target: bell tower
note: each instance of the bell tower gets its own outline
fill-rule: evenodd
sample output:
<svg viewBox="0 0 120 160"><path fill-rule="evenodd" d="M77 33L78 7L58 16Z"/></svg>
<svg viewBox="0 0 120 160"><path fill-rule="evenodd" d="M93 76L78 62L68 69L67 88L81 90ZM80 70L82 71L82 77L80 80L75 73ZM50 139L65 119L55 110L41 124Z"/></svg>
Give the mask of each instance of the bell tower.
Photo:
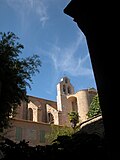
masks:
<svg viewBox="0 0 120 160"><path fill-rule="evenodd" d="M74 94L74 88L70 82L69 78L65 77L63 77L59 83L57 85L57 110L59 111L60 115L61 119L60 117L60 122L58 122L62 125L66 123L67 125L68 121L67 123L68 119L67 121L68 113L69 113L71 109L70 110L70 105L68 100L67 97L69 95Z"/></svg>
<svg viewBox="0 0 120 160"><path fill-rule="evenodd" d="M70 82L70 81L67 77L63 77L59 83L57 85L57 107L58 111L62 111L65 104L66 95L67 96L71 94L74 94L74 88Z"/></svg>

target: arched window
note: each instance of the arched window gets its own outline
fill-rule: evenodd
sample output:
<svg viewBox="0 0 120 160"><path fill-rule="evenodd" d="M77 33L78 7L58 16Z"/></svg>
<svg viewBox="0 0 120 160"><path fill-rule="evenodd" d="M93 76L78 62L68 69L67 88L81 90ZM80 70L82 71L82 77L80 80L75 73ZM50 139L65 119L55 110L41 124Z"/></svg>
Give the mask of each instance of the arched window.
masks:
<svg viewBox="0 0 120 160"><path fill-rule="evenodd" d="M33 120L33 110L34 109L30 108L28 110L28 120L34 121Z"/></svg>
<svg viewBox="0 0 120 160"><path fill-rule="evenodd" d="M68 94L71 94L71 89L68 85Z"/></svg>
<svg viewBox="0 0 120 160"><path fill-rule="evenodd" d="M67 86L63 85L63 93L66 94L66 87Z"/></svg>
<svg viewBox="0 0 120 160"><path fill-rule="evenodd" d="M52 114L50 113L48 113L48 123L53 124L54 124L54 118Z"/></svg>

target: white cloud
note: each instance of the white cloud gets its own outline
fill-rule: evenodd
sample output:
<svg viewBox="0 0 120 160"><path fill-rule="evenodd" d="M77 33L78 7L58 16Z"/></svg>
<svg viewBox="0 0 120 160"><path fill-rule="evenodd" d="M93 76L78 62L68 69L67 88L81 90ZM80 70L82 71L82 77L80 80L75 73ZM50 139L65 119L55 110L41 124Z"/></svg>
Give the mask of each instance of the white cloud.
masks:
<svg viewBox="0 0 120 160"><path fill-rule="evenodd" d="M8 5L12 8L18 13L20 14L21 17L22 15L22 19L26 19L24 21L26 20L27 21L28 16L32 13L33 15L33 13L37 15L38 18L42 25L43 27L49 18L47 12L47 7L44 0L7 0Z"/></svg>
<svg viewBox="0 0 120 160"><path fill-rule="evenodd" d="M59 41L58 37L53 43L47 42L46 43L46 48L37 48L37 52L43 57L44 64L50 63L54 67L56 76L57 75L60 75L61 73L63 74L67 74L67 73L72 76L88 76L92 78L94 78L93 70L92 68L91 61L88 49L86 47L86 54L84 50L84 54L81 52L83 52L80 47L80 46L87 47L87 45L82 45L85 43L87 43L85 39L85 36L80 33L79 33L75 41L71 42L68 46L62 47L59 44L58 46ZM85 49L84 47L83 49ZM49 49L46 49L47 48Z"/></svg>
<svg viewBox="0 0 120 160"><path fill-rule="evenodd" d="M53 64L57 72L68 73L72 75L73 76L80 76L78 75L87 76L93 76L93 72L92 67L86 67L86 63L89 63L90 65L90 60L89 53L85 53L87 54L83 57L80 55L83 54L78 52L83 52L79 50L79 46L84 42L84 38L83 36L79 34L76 41L72 43L73 44L65 48L62 48L57 45L55 45L52 49L50 56L53 62ZM78 54L76 56L76 53L80 53Z"/></svg>

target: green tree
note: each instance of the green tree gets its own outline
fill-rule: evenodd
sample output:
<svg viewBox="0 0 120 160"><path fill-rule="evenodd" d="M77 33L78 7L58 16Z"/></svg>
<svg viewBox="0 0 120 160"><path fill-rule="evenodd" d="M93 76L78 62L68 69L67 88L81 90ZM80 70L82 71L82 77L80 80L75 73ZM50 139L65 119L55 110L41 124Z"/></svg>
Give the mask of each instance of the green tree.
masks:
<svg viewBox="0 0 120 160"><path fill-rule="evenodd" d="M51 125L51 132L47 134L46 135L46 139L48 144L50 144L54 143L54 142L58 137L62 136L66 136L71 137L71 136L73 133L73 131L70 127L64 126Z"/></svg>
<svg viewBox="0 0 120 160"><path fill-rule="evenodd" d="M99 101L99 97L97 93L93 98L91 103L90 106L89 110L87 116L88 114L88 118L89 118L93 117L97 115L101 115L101 110Z"/></svg>
<svg viewBox="0 0 120 160"><path fill-rule="evenodd" d="M4 33L0 32L0 129L6 128L10 125L9 124L10 117L15 115L15 111L18 106L24 100L28 102L28 98L26 92L26 87L28 87L31 89L30 83L32 83L32 76L37 72L39 72L39 67L41 66L41 62L39 56L37 55L36 54L30 57L24 58L20 58L19 54L23 52L20 50L24 49L24 46L18 42L19 38L12 32L10 32Z"/></svg>
<svg viewBox="0 0 120 160"><path fill-rule="evenodd" d="M79 124L79 116L78 112L74 111L73 111L69 113L68 113L70 124L71 122L71 126L74 130L77 124L78 122Z"/></svg>

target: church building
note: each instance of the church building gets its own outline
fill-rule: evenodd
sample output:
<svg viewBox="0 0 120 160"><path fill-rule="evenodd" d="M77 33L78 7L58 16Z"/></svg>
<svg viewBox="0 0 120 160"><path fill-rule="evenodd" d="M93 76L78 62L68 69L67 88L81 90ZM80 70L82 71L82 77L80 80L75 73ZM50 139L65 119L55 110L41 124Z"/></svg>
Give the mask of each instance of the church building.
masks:
<svg viewBox="0 0 120 160"><path fill-rule="evenodd" d="M75 111L78 112L80 118L80 122L82 122L86 120L87 119L87 115L86 115L89 109L90 104L93 97L94 96L96 95L96 90L94 89L89 89L81 90L76 93L74 92L74 88L70 82L69 78L65 77L63 77L59 83L57 85L57 102L44 99L36 97L30 96L29 97L29 101L30 101L27 105L24 101L22 104L18 109L17 113L16 118L28 120L36 122L41 122L58 125L64 125L68 126L70 125L68 115L71 111Z"/></svg>
<svg viewBox="0 0 120 160"><path fill-rule="evenodd" d="M46 133L46 132L50 132L50 128L51 124L62 126L66 126L70 127L71 125L69 121L68 113L72 111L74 111L78 112L79 116L80 122L83 122L87 120L87 115L92 98L97 94L97 91L93 88L81 90L75 93L74 88L70 81L71 80L67 77L63 77L57 85L57 96L56 101L53 101L37 97L31 96L29 96L29 103L23 102L22 102L21 106L18 107L16 116L12 119L13 124L13 128L10 133L9 131L7 134L12 136L7 136L10 138L15 141L23 140L24 139L29 141L31 145L43 144L44 146L45 142L45 139L43 138Z"/></svg>

